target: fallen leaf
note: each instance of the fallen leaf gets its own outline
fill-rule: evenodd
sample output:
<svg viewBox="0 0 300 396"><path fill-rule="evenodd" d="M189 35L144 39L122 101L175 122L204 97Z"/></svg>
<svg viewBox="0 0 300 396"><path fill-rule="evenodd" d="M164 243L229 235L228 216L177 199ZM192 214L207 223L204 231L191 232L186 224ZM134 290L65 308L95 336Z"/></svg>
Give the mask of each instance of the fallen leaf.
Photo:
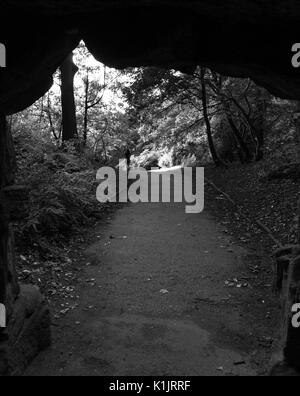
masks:
<svg viewBox="0 0 300 396"><path fill-rule="evenodd" d="M160 292L162 294L168 294L169 292L169 291L165 289L161 289Z"/></svg>

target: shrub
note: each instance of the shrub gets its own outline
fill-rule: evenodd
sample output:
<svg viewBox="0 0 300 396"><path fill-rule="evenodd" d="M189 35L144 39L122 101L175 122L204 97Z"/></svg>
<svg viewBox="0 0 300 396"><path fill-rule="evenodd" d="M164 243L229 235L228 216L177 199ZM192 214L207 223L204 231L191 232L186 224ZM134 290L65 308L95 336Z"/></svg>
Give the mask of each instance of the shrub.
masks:
<svg viewBox="0 0 300 396"><path fill-rule="evenodd" d="M84 154L80 154L71 149L65 147L63 151L46 139L42 141L29 133L15 134L17 152L18 172L18 183L28 186L29 192L28 215L18 227L18 237L27 245L46 238L59 242L63 238L69 238L80 226L85 225L100 215L103 207L96 199L96 173Z"/></svg>

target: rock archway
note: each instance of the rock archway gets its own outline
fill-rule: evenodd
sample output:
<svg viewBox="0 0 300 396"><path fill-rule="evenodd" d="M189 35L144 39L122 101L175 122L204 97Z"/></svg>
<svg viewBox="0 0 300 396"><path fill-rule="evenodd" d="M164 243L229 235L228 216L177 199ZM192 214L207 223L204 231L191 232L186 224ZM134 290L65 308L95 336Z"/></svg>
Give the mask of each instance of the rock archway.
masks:
<svg viewBox="0 0 300 396"><path fill-rule="evenodd" d="M21 361L20 370L37 350L49 343L49 314L42 298L37 291L30 288L19 288L14 269L13 239L9 224L13 214L11 201L17 197L20 203L25 192L22 188L14 185L14 172L13 149L5 127L5 116L19 111L29 106L49 89L52 83L52 74L82 39L96 58L107 65L119 68L130 66L152 65L192 72L198 64L203 65L227 75L249 77L278 96L291 99L300 99L300 72L291 65L291 46L299 40L300 5L297 0L267 0L259 2L252 0L241 2L237 0L224 1L218 0L127 0L80 0L75 2L70 0L8 0L1 7L0 42L6 46L7 67L0 69L0 150L0 302L7 307L9 325L7 331L1 333L0 348L0 374L12 374L17 366L16 362ZM15 343L23 337L31 347L24 352L20 343Z"/></svg>

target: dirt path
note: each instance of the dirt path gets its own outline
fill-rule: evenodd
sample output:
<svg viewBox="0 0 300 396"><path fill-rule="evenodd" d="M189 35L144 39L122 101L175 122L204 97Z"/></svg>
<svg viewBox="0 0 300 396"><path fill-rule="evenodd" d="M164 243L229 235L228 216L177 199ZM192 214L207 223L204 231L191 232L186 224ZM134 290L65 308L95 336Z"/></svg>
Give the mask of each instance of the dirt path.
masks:
<svg viewBox="0 0 300 396"><path fill-rule="evenodd" d="M80 304L78 308L68 313L53 330L53 347L39 356L27 371L25 375L69 375L73 376L92 375L252 375L265 371L265 361L269 355L269 349L256 350L257 338L267 336L264 328L258 327L254 315L258 314L264 319L268 309L252 287L226 287L225 283L228 279L249 277L249 270L245 263L246 251L233 243L207 213L199 215L186 215L183 204L139 204L127 206L117 212L110 224L99 230L99 241L87 249L85 268L83 276L87 281L84 286L79 286ZM253 364L254 357L259 355L264 363ZM255 312L250 312L251 303L260 305Z"/></svg>

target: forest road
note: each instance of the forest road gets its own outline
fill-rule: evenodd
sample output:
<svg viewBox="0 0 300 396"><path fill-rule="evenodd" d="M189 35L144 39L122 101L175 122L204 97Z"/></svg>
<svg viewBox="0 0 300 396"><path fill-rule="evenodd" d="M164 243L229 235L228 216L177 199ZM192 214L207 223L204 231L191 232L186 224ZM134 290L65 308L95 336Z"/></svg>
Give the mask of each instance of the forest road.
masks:
<svg viewBox="0 0 300 396"><path fill-rule="evenodd" d="M87 249L82 277L85 281L79 284L77 292L80 296L78 307L67 314L53 329L53 346L40 354L26 372L27 376L169 376L192 376L257 375L255 367L251 362L253 348L250 328L254 321L247 318L248 307L240 301L239 296L251 293L251 288L226 288L226 281L247 273L243 259L246 251L234 243L207 212L197 215L186 214L184 204L128 204L116 212L110 223L99 227L99 240Z"/></svg>

